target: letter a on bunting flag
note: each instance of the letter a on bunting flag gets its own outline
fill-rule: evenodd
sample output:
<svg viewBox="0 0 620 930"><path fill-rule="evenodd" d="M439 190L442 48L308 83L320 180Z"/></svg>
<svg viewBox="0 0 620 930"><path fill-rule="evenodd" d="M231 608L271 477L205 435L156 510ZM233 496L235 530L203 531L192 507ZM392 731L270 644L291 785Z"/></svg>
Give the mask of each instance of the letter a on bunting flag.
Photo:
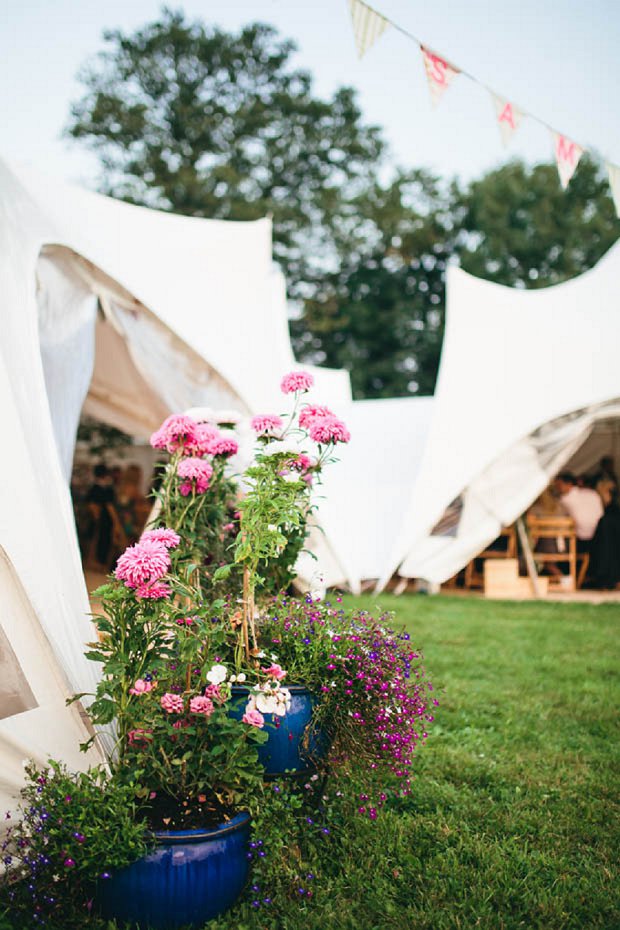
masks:
<svg viewBox="0 0 620 930"><path fill-rule="evenodd" d="M561 185L563 189L566 189L576 169L583 151L581 147L561 134L556 132L552 132L556 161Z"/></svg>
<svg viewBox="0 0 620 930"><path fill-rule="evenodd" d="M459 73L459 70L442 58L423 46L419 46L421 51L433 106L437 105L454 77Z"/></svg>
<svg viewBox="0 0 620 930"><path fill-rule="evenodd" d="M611 163L606 163L606 167L608 172L608 177L611 190L612 196L618 217L620 217L620 167Z"/></svg>
<svg viewBox="0 0 620 930"><path fill-rule="evenodd" d="M359 57L361 58L381 35L388 25L388 21L382 16L360 0L349 0L355 40Z"/></svg>
<svg viewBox="0 0 620 930"><path fill-rule="evenodd" d="M491 95L496 114L498 124L504 146L508 145L514 133L519 127L523 114L516 106L507 100L491 92Z"/></svg>

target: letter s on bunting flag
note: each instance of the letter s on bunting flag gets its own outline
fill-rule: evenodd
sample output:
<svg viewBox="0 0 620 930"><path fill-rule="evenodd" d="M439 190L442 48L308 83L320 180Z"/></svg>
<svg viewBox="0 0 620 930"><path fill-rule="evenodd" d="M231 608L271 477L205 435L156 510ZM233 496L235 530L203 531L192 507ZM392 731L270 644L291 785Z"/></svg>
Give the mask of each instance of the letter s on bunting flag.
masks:
<svg viewBox="0 0 620 930"><path fill-rule="evenodd" d="M348 0L353 24L354 35L359 57L363 56L383 33L388 25L388 21L360 0Z"/></svg>
<svg viewBox="0 0 620 930"><path fill-rule="evenodd" d="M460 71L442 58L424 46L420 46L421 51L433 106L437 105L453 79Z"/></svg>

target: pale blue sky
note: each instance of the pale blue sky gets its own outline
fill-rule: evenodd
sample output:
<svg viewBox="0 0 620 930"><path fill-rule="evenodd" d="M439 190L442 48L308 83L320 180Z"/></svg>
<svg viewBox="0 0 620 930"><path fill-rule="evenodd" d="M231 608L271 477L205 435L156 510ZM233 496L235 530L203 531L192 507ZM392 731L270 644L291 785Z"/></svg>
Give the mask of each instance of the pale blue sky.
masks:
<svg viewBox="0 0 620 930"><path fill-rule="evenodd" d="M578 141L591 145L606 157L620 165L620 123L617 100L620 94L620 0L426 0L374 0L374 6L459 66ZM530 160L550 160L552 150L547 130L526 120L506 151L501 144L488 92L461 77L455 81L436 110L431 109L418 47L394 31L387 31L360 63L355 52L347 0L259 0L188 0L177 4L189 14L231 29L253 20L268 21L299 44L297 63L314 72L317 92L327 95L342 82L357 87L366 120L382 124L396 160L405 167L426 166L445 176L473 177L515 155ZM79 67L101 49L103 28L132 29L156 17L162 4L153 0L0 0L2 27L0 37L0 157L26 162L44 171L94 186L97 166L94 157L60 136L69 114L69 103L80 93L76 77Z"/></svg>

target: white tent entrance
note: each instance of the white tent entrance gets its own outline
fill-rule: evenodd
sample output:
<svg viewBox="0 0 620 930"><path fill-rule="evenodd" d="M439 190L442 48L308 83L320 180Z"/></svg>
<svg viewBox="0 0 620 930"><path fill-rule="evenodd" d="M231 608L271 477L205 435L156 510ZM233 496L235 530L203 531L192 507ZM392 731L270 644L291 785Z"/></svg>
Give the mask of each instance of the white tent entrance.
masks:
<svg viewBox="0 0 620 930"><path fill-rule="evenodd" d="M554 474L580 453L584 465L600 452L606 434L604 424L617 419L620 394L620 368L617 355L620 342L620 245L615 245L591 271L558 286L532 291L512 289L478 279L454 267L448 271L446 328L430 430L419 472L413 487L403 531L394 546L380 585L384 586L394 570L406 578L422 578L438 585L450 579L497 537L501 527L509 525L529 507ZM601 454L614 454L610 446Z"/></svg>

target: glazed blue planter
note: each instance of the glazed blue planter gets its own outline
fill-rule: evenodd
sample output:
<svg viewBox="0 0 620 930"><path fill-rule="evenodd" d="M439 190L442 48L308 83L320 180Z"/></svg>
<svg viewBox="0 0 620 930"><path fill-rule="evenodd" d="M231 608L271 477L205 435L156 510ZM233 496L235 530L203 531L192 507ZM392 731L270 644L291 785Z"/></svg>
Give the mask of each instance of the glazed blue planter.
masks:
<svg viewBox="0 0 620 930"><path fill-rule="evenodd" d="M317 764L325 759L329 751L330 741L326 733L320 730L313 732L308 729L317 699L306 687L294 685L286 685L291 695L291 707L282 718L272 714L264 714L268 736L267 742L257 746L259 761L264 768L266 777L278 777L288 772L301 774L313 772ZM241 719L244 714L250 690L244 686L233 686L230 714L236 719Z"/></svg>
<svg viewBox="0 0 620 930"><path fill-rule="evenodd" d="M250 814L242 812L228 822L209 830L155 831L156 847L145 856L114 874L110 879L100 883L98 898L103 917L116 919L121 927L127 923L144 929L169 930L189 925L201 928L209 920L221 914L233 905L241 893L248 879L249 863L247 856L250 831Z"/></svg>

